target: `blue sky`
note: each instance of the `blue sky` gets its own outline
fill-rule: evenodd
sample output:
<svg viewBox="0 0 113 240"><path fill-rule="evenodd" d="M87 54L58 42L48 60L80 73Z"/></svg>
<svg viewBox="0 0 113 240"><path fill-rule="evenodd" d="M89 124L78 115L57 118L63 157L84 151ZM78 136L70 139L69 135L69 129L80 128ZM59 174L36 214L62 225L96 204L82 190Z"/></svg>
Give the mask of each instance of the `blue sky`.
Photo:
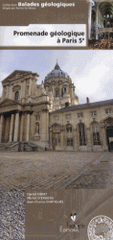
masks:
<svg viewBox="0 0 113 240"><path fill-rule="evenodd" d="M41 82L45 77L54 67L57 59L61 69L68 73L74 83L76 87L75 91L79 98L80 103L84 103L86 101L86 97L89 97L91 102L95 101L99 101L113 98L113 50L101 50L97 51L85 50L0 50L0 82L5 78L15 70L24 70L28 71L37 72L40 76L37 84ZM2 87L1 82L0 85L0 97L2 93Z"/></svg>

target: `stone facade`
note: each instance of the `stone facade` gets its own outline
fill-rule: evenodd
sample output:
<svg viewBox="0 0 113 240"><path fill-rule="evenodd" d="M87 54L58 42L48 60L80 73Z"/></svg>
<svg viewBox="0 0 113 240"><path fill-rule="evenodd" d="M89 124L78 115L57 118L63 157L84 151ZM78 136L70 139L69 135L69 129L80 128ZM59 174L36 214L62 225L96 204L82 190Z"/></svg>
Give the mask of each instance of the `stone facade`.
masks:
<svg viewBox="0 0 113 240"><path fill-rule="evenodd" d="M37 85L38 74L27 71L15 71L2 81L3 91L0 103L0 142L1 146L5 145L13 146L17 143L25 144L29 143L28 149L36 149L37 146L43 149L62 150L85 151L104 151L113 149L113 100L109 100L100 102L90 103L87 97L87 104L79 104L78 98L75 92L75 87L69 75L61 70L57 62L54 68L45 78L40 85ZM22 145L21 150L25 150L26 147Z"/></svg>
<svg viewBox="0 0 113 240"><path fill-rule="evenodd" d="M37 142L37 140L42 147L48 145L48 129L47 127L49 123L49 104L50 106L48 94L46 94L42 83L41 85L37 85L38 74L30 72L20 71L15 71L8 77L2 81L3 88L3 92L0 104L0 115L1 113L0 122L0 142L4 143L11 142L27 142L32 141ZM46 120L46 125L45 123Z"/></svg>
<svg viewBox="0 0 113 240"><path fill-rule="evenodd" d="M50 145L54 148L59 149L81 151L104 151L108 150L108 147L110 139L109 138L113 141L113 100L107 100L109 101L104 101L100 102L92 103L81 104L70 107L64 108L51 113L50 122L50 138L51 140Z"/></svg>

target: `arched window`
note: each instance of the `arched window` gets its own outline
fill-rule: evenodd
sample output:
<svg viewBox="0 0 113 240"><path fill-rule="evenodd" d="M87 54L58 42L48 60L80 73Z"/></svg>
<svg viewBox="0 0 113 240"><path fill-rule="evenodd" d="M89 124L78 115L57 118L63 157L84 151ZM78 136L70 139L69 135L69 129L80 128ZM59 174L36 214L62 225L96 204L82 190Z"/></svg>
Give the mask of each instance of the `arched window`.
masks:
<svg viewBox="0 0 113 240"><path fill-rule="evenodd" d="M93 123L92 126L93 140L93 144L96 145L100 145L100 139L99 128L99 124L97 123Z"/></svg>
<svg viewBox="0 0 113 240"><path fill-rule="evenodd" d="M17 90L15 93L15 100L18 101L19 99L19 92Z"/></svg>
<svg viewBox="0 0 113 240"><path fill-rule="evenodd" d="M64 93L66 93L66 87L64 87Z"/></svg>
<svg viewBox="0 0 113 240"><path fill-rule="evenodd" d="M67 137L67 146L73 146L73 140L72 127L71 125L67 125L66 127Z"/></svg>
<svg viewBox="0 0 113 240"><path fill-rule="evenodd" d="M80 123L79 126L79 140L80 146L85 145L86 145L85 132L85 128L83 123Z"/></svg>
<svg viewBox="0 0 113 240"><path fill-rule="evenodd" d="M29 95L29 85L27 85L26 90L26 94Z"/></svg>

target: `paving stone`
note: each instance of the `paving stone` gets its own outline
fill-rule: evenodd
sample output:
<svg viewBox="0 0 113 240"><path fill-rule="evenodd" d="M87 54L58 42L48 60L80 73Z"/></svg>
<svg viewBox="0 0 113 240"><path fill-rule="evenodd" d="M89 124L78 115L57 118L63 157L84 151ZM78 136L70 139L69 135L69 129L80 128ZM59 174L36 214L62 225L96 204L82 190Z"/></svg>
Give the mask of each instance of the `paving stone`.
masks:
<svg viewBox="0 0 113 240"><path fill-rule="evenodd" d="M3 240L12 240L10 239L17 240L25 240L25 191L21 189L16 189L8 190L4 189L6 190L1 190L0 195L1 216L0 233L0 239Z"/></svg>
<svg viewBox="0 0 113 240"><path fill-rule="evenodd" d="M79 183L79 187L86 187L90 188L95 187L99 188L99 183L101 178L101 186L113 186L113 181L111 177L113 173L111 170L113 165L113 153L108 152L102 153L104 152L49 152L28 152L6 153L1 152L0 156L1 166L1 188L11 189L14 188L28 188L37 189L44 188L42 189L53 188L63 188L69 185L67 181L73 182L75 178L77 178L79 174L83 179L83 181ZM103 168L103 174L102 169L103 164L107 164L108 168ZM89 177L89 172L92 174L94 175ZM91 184L95 181L95 185ZM87 173L85 172L86 170L88 171Z"/></svg>

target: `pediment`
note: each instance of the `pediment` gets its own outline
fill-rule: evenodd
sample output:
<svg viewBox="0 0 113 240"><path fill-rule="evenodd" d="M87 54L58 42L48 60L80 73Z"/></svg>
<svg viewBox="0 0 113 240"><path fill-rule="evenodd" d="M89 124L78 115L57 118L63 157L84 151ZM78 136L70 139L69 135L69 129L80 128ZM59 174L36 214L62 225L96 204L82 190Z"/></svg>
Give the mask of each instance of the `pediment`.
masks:
<svg viewBox="0 0 113 240"><path fill-rule="evenodd" d="M101 125L106 128L109 127L113 126L113 115L109 116L107 116L107 117L100 121Z"/></svg>
<svg viewBox="0 0 113 240"><path fill-rule="evenodd" d="M112 121L113 123L113 114L109 116L108 116L101 120L101 124L103 122L111 122Z"/></svg>
<svg viewBox="0 0 113 240"><path fill-rule="evenodd" d="M16 101L8 99L6 99L1 102L0 103L0 107L2 107L14 105L19 105L21 104Z"/></svg>
<svg viewBox="0 0 113 240"><path fill-rule="evenodd" d="M9 82L13 80L19 79L24 77L32 73L29 71L24 71L16 70L12 73L2 81L2 83Z"/></svg>
<svg viewBox="0 0 113 240"><path fill-rule="evenodd" d="M60 130L61 131L63 127L63 125L57 123L53 123L50 127L51 130L55 131L59 131Z"/></svg>

